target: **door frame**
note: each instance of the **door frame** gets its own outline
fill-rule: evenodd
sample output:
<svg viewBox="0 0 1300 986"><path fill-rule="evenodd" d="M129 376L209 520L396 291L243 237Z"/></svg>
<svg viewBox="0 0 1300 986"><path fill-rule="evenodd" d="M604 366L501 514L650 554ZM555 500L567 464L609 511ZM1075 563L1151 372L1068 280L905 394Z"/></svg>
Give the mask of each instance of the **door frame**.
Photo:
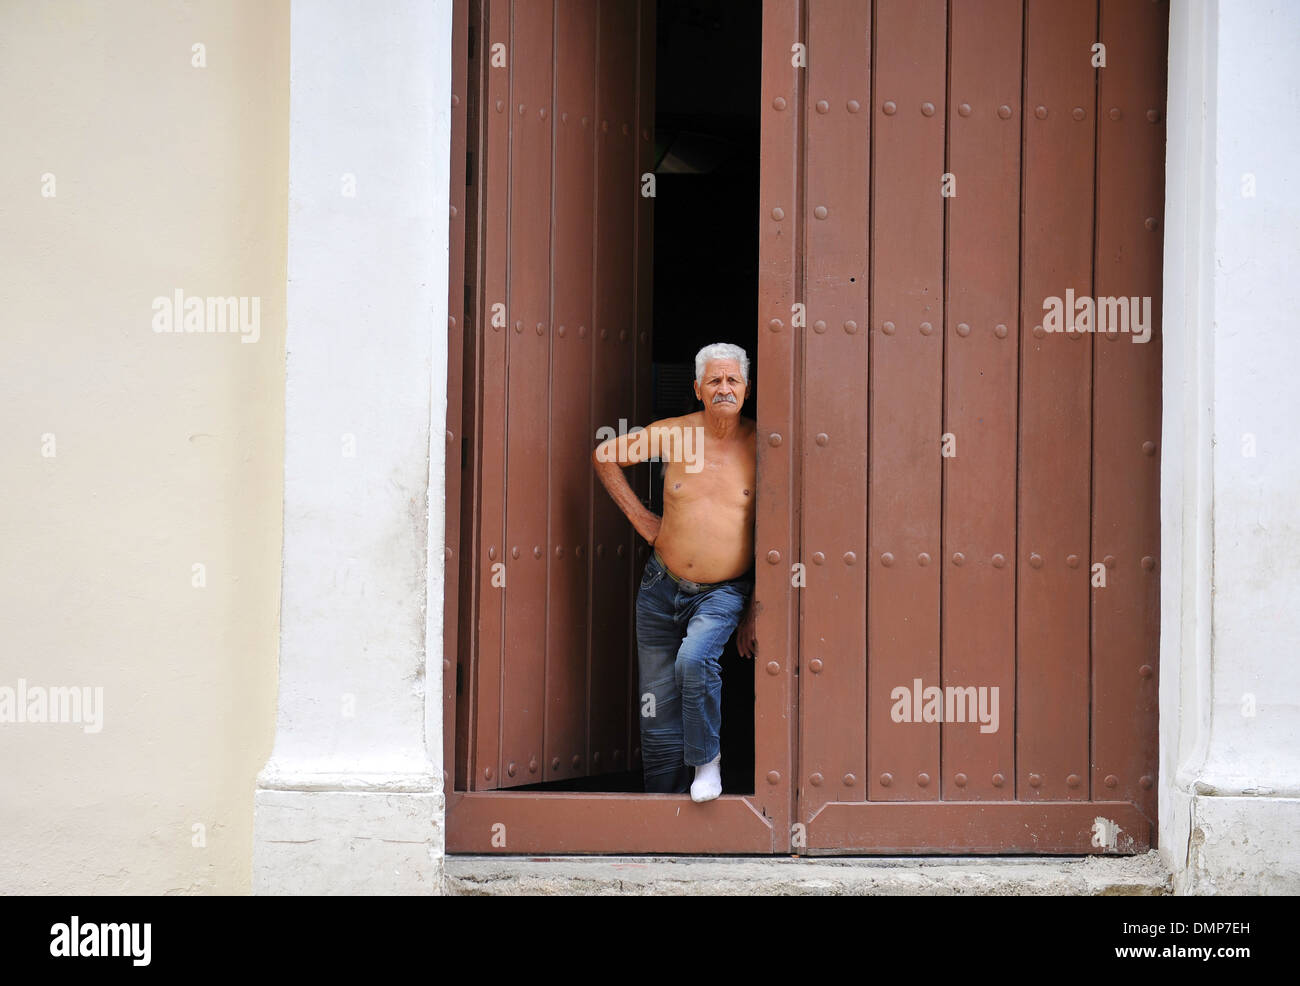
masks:
<svg viewBox="0 0 1300 986"><path fill-rule="evenodd" d="M444 682L444 769L448 853L775 853L1076 854L1143 851L1152 844L1157 822L1129 801L872 801L825 804L808 820L798 814L796 739L799 722L800 605L790 566L800 558L803 364L792 304L803 296L805 203L801 186L805 135L804 77L791 55L791 45L805 40L805 0L763 0L762 23L758 321L757 354L766 382L756 398L759 429L755 594L759 657L754 668L754 795L725 795L707 805L684 805L681 795L456 790L456 605L449 605ZM460 394L462 361L455 350L449 356L449 395ZM642 58L653 41L653 8L642 5ZM447 532L459 529L458 505L450 492L447 498ZM453 123L453 157L464 152L464 130ZM448 490L461 479L449 459ZM1106 838L1106 830L1125 833L1118 843Z"/></svg>

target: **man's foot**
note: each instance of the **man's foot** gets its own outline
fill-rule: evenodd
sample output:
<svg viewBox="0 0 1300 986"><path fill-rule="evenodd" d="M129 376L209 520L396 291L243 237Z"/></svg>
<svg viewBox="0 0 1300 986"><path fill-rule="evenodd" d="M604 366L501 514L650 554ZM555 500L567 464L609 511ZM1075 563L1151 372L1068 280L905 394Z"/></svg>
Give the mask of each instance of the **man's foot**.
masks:
<svg viewBox="0 0 1300 986"><path fill-rule="evenodd" d="M720 752L710 763L695 767L695 777L690 790L692 801L699 803L709 801L718 798L722 791L722 786L720 770Z"/></svg>

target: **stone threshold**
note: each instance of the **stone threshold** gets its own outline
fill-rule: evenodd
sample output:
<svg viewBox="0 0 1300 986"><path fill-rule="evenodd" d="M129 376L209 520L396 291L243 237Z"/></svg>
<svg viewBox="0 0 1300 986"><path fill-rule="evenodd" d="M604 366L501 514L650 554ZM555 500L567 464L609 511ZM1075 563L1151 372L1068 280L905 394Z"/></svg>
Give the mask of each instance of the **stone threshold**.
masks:
<svg viewBox="0 0 1300 986"><path fill-rule="evenodd" d="M929 895L1070 896L1150 896L1172 894L1172 875L1155 849L1141 855L1106 857L817 857L689 856L518 856L446 855L443 891L449 895L714 895L757 896L812 895L923 896Z"/></svg>

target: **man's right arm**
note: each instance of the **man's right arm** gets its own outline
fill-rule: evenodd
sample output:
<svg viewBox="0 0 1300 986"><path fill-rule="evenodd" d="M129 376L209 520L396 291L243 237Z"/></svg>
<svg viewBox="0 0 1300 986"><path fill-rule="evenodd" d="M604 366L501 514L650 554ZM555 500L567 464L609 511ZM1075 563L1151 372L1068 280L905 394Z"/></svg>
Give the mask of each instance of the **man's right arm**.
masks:
<svg viewBox="0 0 1300 986"><path fill-rule="evenodd" d="M592 460L596 473L610 496L645 540L653 545L658 536L662 519L646 508L631 488L623 474L623 469L648 460L653 443L650 438L655 429L663 426L666 421L656 421L642 432L617 436L603 442L593 451Z"/></svg>

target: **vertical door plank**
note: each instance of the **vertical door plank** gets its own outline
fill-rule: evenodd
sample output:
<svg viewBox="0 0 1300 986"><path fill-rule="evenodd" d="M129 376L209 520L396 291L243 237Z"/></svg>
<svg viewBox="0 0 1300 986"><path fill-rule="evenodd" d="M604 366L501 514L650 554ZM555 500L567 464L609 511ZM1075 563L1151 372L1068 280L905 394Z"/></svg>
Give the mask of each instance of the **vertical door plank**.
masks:
<svg viewBox="0 0 1300 986"><path fill-rule="evenodd" d="M506 564L505 511L506 470L505 451L507 376L507 340L511 299L509 295L510 113L512 59L499 67L491 65L491 51L499 44L508 51L512 42L510 0L489 0L487 38L487 105L484 110L486 150L482 189L483 265L483 296L485 325L481 326L483 363L481 431L477 437L481 475L478 615L477 620L478 654L473 697L475 750L471 790L496 789L500 776L500 752L502 653L506 591L502 584Z"/></svg>
<svg viewBox="0 0 1300 986"><path fill-rule="evenodd" d="M591 388L592 404L591 437L602 427L618 429L620 417L629 428L635 411L633 390L634 266L634 216L639 190L633 129L636 124L635 87L637 31L636 7L621 0L601 0L599 7L595 129L596 159L595 308ZM591 639L589 669L590 720L588 773L603 773L616 760L626 762L630 715L628 704L628 626L633 617L629 596L635 531L595 478L596 485L592 513L591 598Z"/></svg>
<svg viewBox="0 0 1300 986"><path fill-rule="evenodd" d="M510 299L508 345L506 544L508 551L502 697L502 787L541 781L545 675L548 538L547 526L549 382L552 133L553 13L551 0L515 3L513 28L511 118Z"/></svg>
<svg viewBox="0 0 1300 986"><path fill-rule="evenodd" d="M454 665L444 673L450 677L449 693L454 697L454 745L444 748L444 764L455 790L469 790L474 767L479 638L476 630L483 563L481 440L482 433L481 404L483 384L482 363L485 326L483 288L484 278L481 230L485 177L487 83L483 40L488 37L486 1L467 0L467 82L461 99L467 103L464 217L464 323L460 394L460 440L454 458L461 466L459 520L458 608L453 628L458 645ZM454 180L458 170L454 164L451 171Z"/></svg>
<svg viewBox="0 0 1300 986"><path fill-rule="evenodd" d="M873 149L871 423L868 632L868 723L870 798L874 800L931 800L939 798L939 724L894 721L895 689L935 688L940 684L941 452L943 381L943 203L940 180L945 166L946 4L941 0L879 0L876 9L873 100Z"/></svg>
<svg viewBox="0 0 1300 986"><path fill-rule="evenodd" d="M755 691L755 799L773 823L773 850L779 852L792 846L794 746L799 720L794 670L799 657L799 592L791 584L791 564L798 560L798 492L801 482L795 417L802 388L797 344L806 329L793 327L792 306L801 299L801 262L799 246L801 171L800 121L803 104L803 70L791 63L791 45L803 42L801 0L765 0L763 5L760 121L759 250L759 279L757 360L767 379L757 393L756 418L758 423L755 555L756 656Z"/></svg>
<svg viewBox="0 0 1300 986"><path fill-rule="evenodd" d="M1156 814L1159 588L1159 449L1161 425L1161 352L1160 309L1163 245L1165 60L1159 57L1168 29L1168 5L1102 0L1100 41L1106 45L1107 66L1100 71L1097 165L1096 297L1151 299L1150 341L1136 344L1133 331L1096 334L1094 404L1092 561L1106 564L1106 586L1092 588L1092 792L1094 799L1132 799L1154 823Z"/></svg>
<svg viewBox="0 0 1300 986"><path fill-rule="evenodd" d="M637 17L636 118L632 129L635 143L635 173L638 186L634 218L635 225L633 390L635 410L633 420L640 426L648 426L653 416L653 357L652 344L653 310L654 199L641 193L645 175L652 174L655 162L656 22L656 0L639 0ZM636 665L636 630L634 617L628 620L628 702L630 710L627 738L622 750L639 752L640 731ZM657 464L645 463L628 470L629 482L640 498L649 503ZM649 556L649 547L638 535L632 534L635 561L629 572L628 594L634 600L643 567ZM620 756L612 768L617 769L639 766L639 757L634 754L628 763Z"/></svg>
<svg viewBox="0 0 1300 986"><path fill-rule="evenodd" d="M1017 797L1022 800L1088 799L1088 664L1091 413L1091 334L1048 331L1044 323L1044 299L1091 295L1095 100L1095 73L1089 55L1096 37L1096 0L1026 0L1026 70L1024 108L1023 230L1017 648Z"/></svg>
<svg viewBox="0 0 1300 986"><path fill-rule="evenodd" d="M591 122L595 109L596 0L576 0L555 5L555 58L554 293L550 429L551 467L550 506L551 549L546 658L545 781L563 780L585 772L574 766L585 762L587 722L588 566L588 528L592 496L589 421L593 284L593 233L594 129Z"/></svg>
<svg viewBox="0 0 1300 986"><path fill-rule="evenodd" d="M453 0L451 85L452 89L448 227L449 235L446 428L444 473L445 481L444 575L442 697L444 766L451 764L449 753L454 749L456 722L456 668L460 657L457 646L461 600L459 572L460 562L463 415L462 406L464 387L467 282L465 269L467 176L466 159L469 75L468 42L470 0ZM444 769L444 781L450 780L451 771Z"/></svg>
<svg viewBox="0 0 1300 986"><path fill-rule="evenodd" d="M945 321L945 434L952 435L944 457L944 522L942 628L942 684L962 700L944 708L942 792L945 800L1006 799L1014 769L1016 456L1019 271L1020 117L1022 0L963 0L950 7L949 173L954 177L947 202L947 313ZM1003 788L994 786L994 775L1004 777Z"/></svg>
<svg viewBox="0 0 1300 986"><path fill-rule="evenodd" d="M808 822L827 801L865 801L867 660L866 589L868 406L864 387L868 378L868 278L867 235L869 227L871 11L869 5L845 0L809 0L807 20L808 62L804 112L806 130L805 297L806 304L804 418L803 577L800 681L802 697L800 786L805 795L799 821Z"/></svg>

